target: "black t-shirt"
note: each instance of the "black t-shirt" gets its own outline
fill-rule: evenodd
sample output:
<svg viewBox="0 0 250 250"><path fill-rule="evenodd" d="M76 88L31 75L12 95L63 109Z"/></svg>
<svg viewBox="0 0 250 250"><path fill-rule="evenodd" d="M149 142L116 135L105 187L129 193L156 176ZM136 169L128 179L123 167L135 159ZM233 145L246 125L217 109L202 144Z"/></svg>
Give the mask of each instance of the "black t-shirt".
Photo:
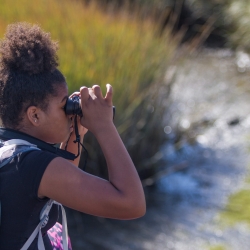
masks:
<svg viewBox="0 0 250 250"><path fill-rule="evenodd" d="M0 169L0 190L1 212L0 239L0 250L19 250L30 236L39 223L40 221L40 212L48 200L48 198L40 199L37 195L41 179L47 166L57 155L47 152L39 150L29 151L30 152L21 153L12 159L10 163ZM58 217L58 206L54 204L49 215L49 222L42 231L46 250L53 250L46 232L50 228L54 225ZM37 249L37 237L33 242L29 249Z"/></svg>

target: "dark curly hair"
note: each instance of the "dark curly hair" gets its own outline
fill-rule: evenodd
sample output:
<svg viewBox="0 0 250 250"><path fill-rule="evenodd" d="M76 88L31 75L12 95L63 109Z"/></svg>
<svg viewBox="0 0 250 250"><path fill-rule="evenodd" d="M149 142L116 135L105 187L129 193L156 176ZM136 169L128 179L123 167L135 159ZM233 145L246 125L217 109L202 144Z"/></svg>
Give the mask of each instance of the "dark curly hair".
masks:
<svg viewBox="0 0 250 250"><path fill-rule="evenodd" d="M48 96L57 96L57 86L66 82L64 77L61 72L57 69L58 65L58 58L56 53L58 48L57 42L52 41L49 33L44 32L38 25L33 25L26 23L17 23L8 25L4 39L0 41L0 117L4 126L9 128L18 129L24 113L28 108L33 105L38 107L45 111L48 106Z"/></svg>

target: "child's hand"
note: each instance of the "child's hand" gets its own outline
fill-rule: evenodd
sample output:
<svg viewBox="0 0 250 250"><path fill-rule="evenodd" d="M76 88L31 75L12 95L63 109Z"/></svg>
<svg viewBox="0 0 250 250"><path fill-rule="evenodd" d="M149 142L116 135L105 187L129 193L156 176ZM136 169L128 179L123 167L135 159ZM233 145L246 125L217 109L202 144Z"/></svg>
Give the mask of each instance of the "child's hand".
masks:
<svg viewBox="0 0 250 250"><path fill-rule="evenodd" d="M113 123L113 116L112 91L112 87L110 84L106 84L107 90L105 97L103 97L100 87L101 86L95 85L91 88L83 87L80 89L81 99L81 105L83 116L81 119L81 124L92 132L97 132L101 129L103 129Z"/></svg>

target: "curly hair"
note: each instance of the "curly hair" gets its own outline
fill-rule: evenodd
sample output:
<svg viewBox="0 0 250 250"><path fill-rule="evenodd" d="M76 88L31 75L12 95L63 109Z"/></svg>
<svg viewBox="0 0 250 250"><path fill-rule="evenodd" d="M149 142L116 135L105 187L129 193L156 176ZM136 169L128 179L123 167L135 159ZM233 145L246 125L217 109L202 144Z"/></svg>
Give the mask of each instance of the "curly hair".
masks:
<svg viewBox="0 0 250 250"><path fill-rule="evenodd" d="M49 33L44 32L38 25L33 25L26 23L17 23L8 25L4 39L0 41L0 117L4 126L7 127L17 129L22 120L23 114L28 108L33 105L38 107L45 111L48 106L48 96L57 96L57 90L56 86L66 82L64 77L61 72L57 69L58 65L58 58L56 53L58 48L57 42L52 41Z"/></svg>

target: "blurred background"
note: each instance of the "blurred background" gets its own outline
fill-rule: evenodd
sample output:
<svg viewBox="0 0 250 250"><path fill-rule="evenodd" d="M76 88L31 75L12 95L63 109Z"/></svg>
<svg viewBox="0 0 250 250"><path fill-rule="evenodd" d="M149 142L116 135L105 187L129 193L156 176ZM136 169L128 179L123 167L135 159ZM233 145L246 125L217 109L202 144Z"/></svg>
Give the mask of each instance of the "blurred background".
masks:
<svg viewBox="0 0 250 250"><path fill-rule="evenodd" d="M147 214L142 218L131 221L120 221L95 217L67 209L68 223L73 249L104 250L166 250L170 249L183 250L199 250L250 249L250 180L249 169L250 87L249 83L250 75L250 2L246 0L106 0L39 0L35 1L23 0L0 0L0 37L3 37L8 24L19 21L38 23L45 30L51 33L52 38L59 41L60 69L66 77L70 92L76 91L82 86L101 85L104 92L106 83L111 83L114 88L114 104L116 108L115 124L136 166L144 187L147 201ZM83 141L89 153L86 171L107 179L107 171L102 152L90 132ZM80 166L84 163L85 157L83 153Z"/></svg>

